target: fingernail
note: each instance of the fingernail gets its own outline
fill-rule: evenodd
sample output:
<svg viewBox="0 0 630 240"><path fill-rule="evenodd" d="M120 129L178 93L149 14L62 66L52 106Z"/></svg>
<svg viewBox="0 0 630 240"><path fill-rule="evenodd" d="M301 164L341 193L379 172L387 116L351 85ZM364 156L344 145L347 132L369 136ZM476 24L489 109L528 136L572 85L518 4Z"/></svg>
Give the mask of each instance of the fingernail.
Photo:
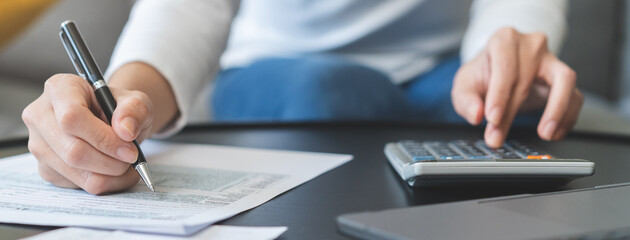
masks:
<svg viewBox="0 0 630 240"><path fill-rule="evenodd" d="M500 121L502 116L501 111L499 107L494 107L490 112L489 116L488 121L494 124L499 124Z"/></svg>
<svg viewBox="0 0 630 240"><path fill-rule="evenodd" d="M552 140L552 138L557 126L557 123L554 121L550 121L549 120L543 129L543 134L547 140Z"/></svg>
<svg viewBox="0 0 630 240"><path fill-rule="evenodd" d="M129 146L123 146L118 149L117 153L120 159L126 162L132 163L136 161L137 157L136 151Z"/></svg>
<svg viewBox="0 0 630 240"><path fill-rule="evenodd" d="M135 121L131 118L129 117L127 117L123 119L121 123L123 127L127 130L128 133L130 138L133 138L135 134L136 130L136 125Z"/></svg>

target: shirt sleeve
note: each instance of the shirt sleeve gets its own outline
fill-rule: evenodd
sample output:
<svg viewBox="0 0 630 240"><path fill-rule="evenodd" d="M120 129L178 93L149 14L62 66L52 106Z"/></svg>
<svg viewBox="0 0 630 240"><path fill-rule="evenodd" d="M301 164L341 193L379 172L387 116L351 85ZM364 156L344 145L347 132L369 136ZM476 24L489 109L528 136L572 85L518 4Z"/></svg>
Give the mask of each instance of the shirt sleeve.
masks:
<svg viewBox="0 0 630 240"><path fill-rule="evenodd" d="M193 104L201 92L219 69L219 59L225 48L229 33L231 23L236 13L239 3L235 0L213 0L209 1L189 0L142 0L137 2L131 12L130 17L124 29L114 50L105 78L108 79L114 71L126 63L135 62L143 62L153 67L165 77L174 92L179 110L179 114L174 120L153 136L157 138L167 137L181 130L185 126Z"/></svg>
<svg viewBox="0 0 630 240"><path fill-rule="evenodd" d="M475 57L485 48L486 44L495 31L503 27L513 27L521 33L541 32L547 35L549 50L557 55L561 47L566 29L567 0L476 0L471 7L471 15L470 22L464 37L461 49L461 57L464 62L471 60Z"/></svg>

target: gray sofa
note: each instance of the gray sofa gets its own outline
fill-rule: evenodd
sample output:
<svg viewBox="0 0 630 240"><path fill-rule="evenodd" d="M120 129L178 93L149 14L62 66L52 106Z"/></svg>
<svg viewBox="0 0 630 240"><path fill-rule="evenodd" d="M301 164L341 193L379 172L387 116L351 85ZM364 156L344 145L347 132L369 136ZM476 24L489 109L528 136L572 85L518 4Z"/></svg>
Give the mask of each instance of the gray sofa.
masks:
<svg viewBox="0 0 630 240"><path fill-rule="evenodd" d="M61 72L74 73L74 70L58 38L59 23L67 19L76 20L96 59L103 71L106 69L112 50L133 4L133 0L63 0L44 15L27 31L6 48L0 51L0 117L0 140L28 135L26 129L22 123L20 116L23 108L40 95L45 80L53 74ZM623 43L620 38L625 34L623 21L625 14L625 1L606 1L572 0L569 22L571 29L561 57L578 71L578 85L589 92L577 126L579 130L630 133L630 123L619 114L615 102L625 96L621 90L623 85L620 69ZM208 121L198 115L194 121Z"/></svg>
<svg viewBox="0 0 630 240"><path fill-rule="evenodd" d="M75 71L58 37L59 25L63 20L72 19L77 21L86 41L90 43L90 48L101 68L105 69L116 41L128 17L129 11L133 4L132 0L110 0L106 1L94 0L62 0L43 15L25 32L3 49L0 50L0 103L0 139L26 136L26 130L21 121L21 110L39 96L43 89L43 83L47 78L56 73L74 73Z"/></svg>

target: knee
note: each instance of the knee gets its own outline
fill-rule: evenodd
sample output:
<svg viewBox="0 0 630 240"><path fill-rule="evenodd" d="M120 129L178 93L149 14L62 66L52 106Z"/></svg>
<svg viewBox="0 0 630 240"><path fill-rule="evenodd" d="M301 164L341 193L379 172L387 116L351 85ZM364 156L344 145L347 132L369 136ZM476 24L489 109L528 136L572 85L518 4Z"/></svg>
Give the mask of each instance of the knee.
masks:
<svg viewBox="0 0 630 240"><path fill-rule="evenodd" d="M383 116L392 111L391 102L402 102L394 92L398 91L397 87L381 72L352 62L330 58L314 58L296 66L295 70L303 73L300 77L293 79L289 87L294 90L291 94L292 101L286 103L286 107L284 111L284 118L293 119L318 119L323 120L346 119L367 119L388 118Z"/></svg>
<svg viewBox="0 0 630 240"><path fill-rule="evenodd" d="M334 86L341 84L354 84L370 82L390 83L389 78L385 75L378 71L343 58L331 56L311 56L313 57L291 58L270 58L258 60L247 67L240 70L235 78L253 82L259 85L263 82L268 82L276 84L284 84L288 86L297 87L303 86L313 90L317 90L321 88L328 88L325 90L334 90Z"/></svg>
<svg viewBox="0 0 630 240"><path fill-rule="evenodd" d="M381 72L348 60L332 57L314 57L314 58L303 61L296 66L296 70L305 74L303 78L296 83L305 84L315 89L324 88L328 91L332 90L334 91L336 86L345 85L374 84L373 83L389 84L391 83L388 77Z"/></svg>
<svg viewBox="0 0 630 240"><path fill-rule="evenodd" d="M220 102L230 105L229 109L237 108L247 112L262 112L259 108L263 106L270 118L278 118L284 120L318 120L375 118L392 110L391 105L392 101L401 102L397 87L381 72L341 58L319 56L315 57L289 59L285 58L265 59L256 62L227 76L225 80L233 79L227 84L218 84L216 91L226 90L225 95L231 97L230 101L215 101L215 105ZM403 105L399 103L393 105ZM215 91L215 100L217 95Z"/></svg>

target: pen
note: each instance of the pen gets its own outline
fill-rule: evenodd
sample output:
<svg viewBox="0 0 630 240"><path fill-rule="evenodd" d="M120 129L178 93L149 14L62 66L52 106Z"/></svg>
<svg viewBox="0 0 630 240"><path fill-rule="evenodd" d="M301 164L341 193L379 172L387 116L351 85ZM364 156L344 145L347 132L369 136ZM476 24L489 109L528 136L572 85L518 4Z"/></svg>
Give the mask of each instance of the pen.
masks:
<svg viewBox="0 0 630 240"><path fill-rule="evenodd" d="M80 34L78 29L73 21L68 20L61 23L61 29L59 33L62 42L78 74L86 80L93 86L97 101L102 109L107 118L109 124L111 125L111 119L116 106L116 102L110 90L103 79L102 74ZM136 140L132 140L138 151L139 155L136 161L132 165L137 171L150 190L154 192L154 187L151 179L146 160Z"/></svg>

